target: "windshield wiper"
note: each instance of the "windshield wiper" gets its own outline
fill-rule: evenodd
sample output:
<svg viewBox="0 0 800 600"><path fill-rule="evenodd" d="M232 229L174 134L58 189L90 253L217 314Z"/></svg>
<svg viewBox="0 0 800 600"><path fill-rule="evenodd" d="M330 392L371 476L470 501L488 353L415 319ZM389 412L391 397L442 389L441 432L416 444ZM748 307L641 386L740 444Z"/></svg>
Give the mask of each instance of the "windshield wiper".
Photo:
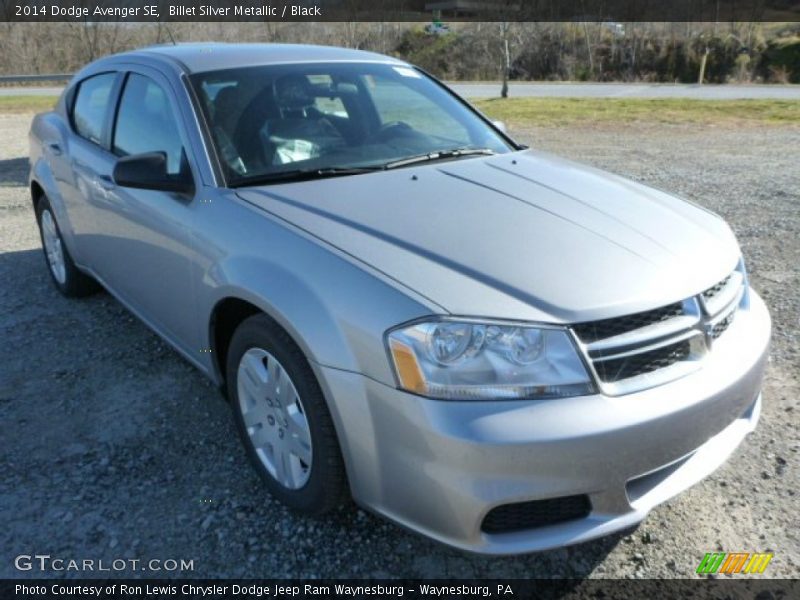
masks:
<svg viewBox="0 0 800 600"><path fill-rule="evenodd" d="M415 156L408 157L390 162L383 165L383 169L391 169L420 163L457 158L464 156L477 155L495 155L494 151L487 148L457 148L457 149L437 151Z"/></svg>
<svg viewBox="0 0 800 600"><path fill-rule="evenodd" d="M362 174L382 170L382 167L355 167L351 168L335 167L327 167L329 168L309 169L297 169L242 178L232 183L230 187L242 187L275 183L283 183L352 175Z"/></svg>
<svg viewBox="0 0 800 600"><path fill-rule="evenodd" d="M452 159L472 155L491 155L496 154L493 150L486 148L457 148L457 149L438 151L396 160L382 165L355 167L331 167L315 169L296 169L241 178L231 183L232 188L259 185L304 181L342 176L355 175L391 169L424 162Z"/></svg>

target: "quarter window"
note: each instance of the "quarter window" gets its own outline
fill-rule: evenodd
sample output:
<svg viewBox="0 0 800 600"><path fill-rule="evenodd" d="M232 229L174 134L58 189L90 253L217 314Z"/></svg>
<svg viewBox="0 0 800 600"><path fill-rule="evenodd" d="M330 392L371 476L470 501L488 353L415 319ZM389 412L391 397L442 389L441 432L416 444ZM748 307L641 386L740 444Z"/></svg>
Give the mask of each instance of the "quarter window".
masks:
<svg viewBox="0 0 800 600"><path fill-rule="evenodd" d="M73 105L72 118L75 129L79 135L97 144L102 144L103 125L107 114L109 97L116 78L116 73L106 73L89 78L80 83L75 101Z"/></svg>
<svg viewBox="0 0 800 600"><path fill-rule="evenodd" d="M168 172L174 174L179 172L181 167L182 143L175 116L169 101L169 97L162 87L146 76L131 73L127 79L120 103L116 122L113 145L113 152L122 156L154 152L166 152Z"/></svg>

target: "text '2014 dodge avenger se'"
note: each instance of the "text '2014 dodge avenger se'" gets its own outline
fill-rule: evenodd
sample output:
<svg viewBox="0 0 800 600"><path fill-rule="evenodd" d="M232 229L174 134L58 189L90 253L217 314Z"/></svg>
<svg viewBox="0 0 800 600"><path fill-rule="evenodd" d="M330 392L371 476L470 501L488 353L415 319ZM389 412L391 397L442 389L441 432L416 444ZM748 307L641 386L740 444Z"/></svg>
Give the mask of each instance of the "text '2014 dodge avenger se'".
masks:
<svg viewBox="0 0 800 600"><path fill-rule="evenodd" d="M82 296L101 285L226 391L247 453L273 495L295 510L318 516L351 495L360 504L425 535L462 549L493 554L526 552L580 542L635 525L656 505L707 476L727 458L758 421L771 326L765 304L749 286L740 250L730 228L717 216L691 203L634 182L521 146L438 81L401 60L366 52L314 46L189 44L144 49L101 59L78 72L53 111L37 116L32 124L30 186L49 271L57 288L67 296Z"/></svg>

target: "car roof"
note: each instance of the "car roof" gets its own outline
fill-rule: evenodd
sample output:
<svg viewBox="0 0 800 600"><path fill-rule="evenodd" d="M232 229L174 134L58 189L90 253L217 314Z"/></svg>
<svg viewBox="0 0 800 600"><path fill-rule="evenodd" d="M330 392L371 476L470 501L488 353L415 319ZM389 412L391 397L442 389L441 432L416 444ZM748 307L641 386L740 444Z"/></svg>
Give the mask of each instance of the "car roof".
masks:
<svg viewBox="0 0 800 600"><path fill-rule="evenodd" d="M396 64L408 64L395 58L375 53L332 46L293 44L259 44L255 43L239 44L217 43L181 43L177 44L152 46L115 56L119 58L146 56L151 59L159 56L179 62L185 70L191 73L269 64L317 62L376 62Z"/></svg>

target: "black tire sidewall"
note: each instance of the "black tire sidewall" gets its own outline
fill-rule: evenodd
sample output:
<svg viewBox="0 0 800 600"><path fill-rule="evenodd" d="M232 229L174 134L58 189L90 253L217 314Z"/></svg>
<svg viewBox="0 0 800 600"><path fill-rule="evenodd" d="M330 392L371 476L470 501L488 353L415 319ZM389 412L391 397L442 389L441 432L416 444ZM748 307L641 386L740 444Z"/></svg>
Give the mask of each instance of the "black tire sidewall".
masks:
<svg viewBox="0 0 800 600"><path fill-rule="evenodd" d="M36 213L45 264L49 275L53 283L63 295L70 295L70 284L73 274L74 266L65 245L56 217L48 199L46 196L42 196L39 200L36 206ZM42 222L42 215L45 210L49 212L53 221L60 241L65 267L65 279L64 283L59 282L56 278L49 263L46 250Z"/></svg>
<svg viewBox="0 0 800 600"><path fill-rule="evenodd" d="M51 280L60 293L68 297L79 297L91 294L99 290L99 286L94 279L82 272L75 264L66 245L55 213L46 195L42 195L36 203L36 217L39 230L43 256L47 270ZM49 212L53 220L60 243L65 267L65 279L64 283L59 282L56 278L49 263L45 247L42 223L42 214L45 209Z"/></svg>
<svg viewBox="0 0 800 600"><path fill-rule="evenodd" d="M286 333L265 315L258 315L245 320L235 332L228 350L226 370L227 394L232 407L236 427L246 449L248 457L272 494L291 509L311 516L320 515L330 510L340 503L344 486L343 469L341 455L328 408L315 376L302 352ZM237 384L237 373L240 360L245 353L252 348L261 348L273 355L281 364L291 379L303 404L310 430L312 445L312 463L310 477L304 486L296 490L286 488L272 477L260 460L248 435L239 403Z"/></svg>

